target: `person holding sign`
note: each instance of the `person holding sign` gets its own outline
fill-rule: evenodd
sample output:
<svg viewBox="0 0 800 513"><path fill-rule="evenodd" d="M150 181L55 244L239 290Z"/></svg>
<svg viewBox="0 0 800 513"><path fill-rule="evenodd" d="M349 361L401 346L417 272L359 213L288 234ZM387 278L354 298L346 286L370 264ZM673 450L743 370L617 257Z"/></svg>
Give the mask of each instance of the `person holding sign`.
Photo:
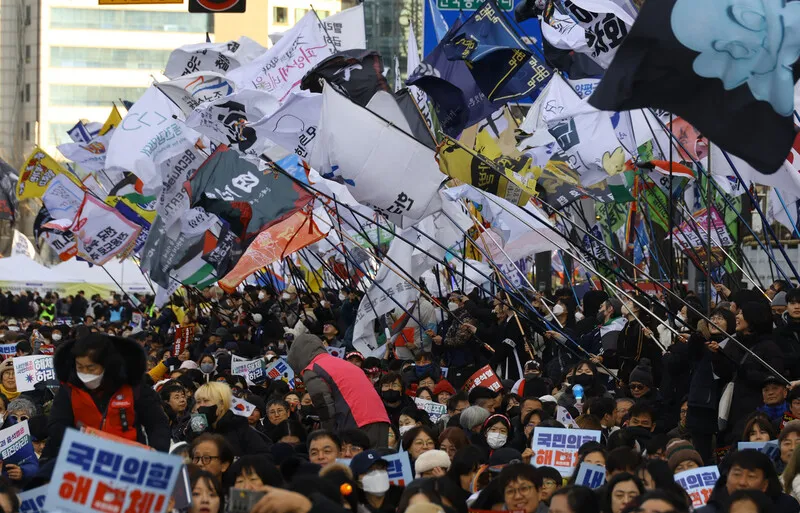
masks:
<svg viewBox="0 0 800 513"><path fill-rule="evenodd" d="M55 374L62 385L53 401L48 424L49 439L42 455L43 460L55 458L66 430L69 426L75 428L90 427L134 442L147 443L156 450L167 452L169 448L171 431L159 397L151 387L141 384L147 366L144 350L133 340L96 333L90 333L84 337L69 341L59 347L54 357Z"/></svg>

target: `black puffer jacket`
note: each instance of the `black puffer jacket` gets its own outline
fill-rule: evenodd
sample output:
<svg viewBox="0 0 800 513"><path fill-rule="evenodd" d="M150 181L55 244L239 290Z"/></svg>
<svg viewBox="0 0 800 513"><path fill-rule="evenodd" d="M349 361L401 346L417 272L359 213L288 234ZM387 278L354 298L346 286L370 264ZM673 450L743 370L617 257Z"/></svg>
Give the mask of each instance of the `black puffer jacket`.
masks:
<svg viewBox="0 0 800 513"><path fill-rule="evenodd" d="M54 357L54 365L57 378L62 384L53 402L48 420L48 441L42 455L43 460L53 458L57 455L66 429L76 427L71 400L71 392L66 383L82 388L91 395L99 411L105 411L110 400L120 387L126 384L133 388L135 419L135 424L138 431L138 441L164 452L169 451L171 433L167 417L162 407L160 398L152 388L141 383L146 369L146 359L144 351L138 343L129 339L99 334L91 334L90 337L106 337L111 345L111 349L104 363L104 377L100 387L92 391L88 390L77 376L75 369L75 358L71 352L76 340L67 341L58 348Z"/></svg>
<svg viewBox="0 0 800 513"><path fill-rule="evenodd" d="M232 445L235 456L269 454L271 445L269 438L257 431L249 425L247 418L235 414L231 411L227 411L223 417L219 419L213 432L221 435Z"/></svg>

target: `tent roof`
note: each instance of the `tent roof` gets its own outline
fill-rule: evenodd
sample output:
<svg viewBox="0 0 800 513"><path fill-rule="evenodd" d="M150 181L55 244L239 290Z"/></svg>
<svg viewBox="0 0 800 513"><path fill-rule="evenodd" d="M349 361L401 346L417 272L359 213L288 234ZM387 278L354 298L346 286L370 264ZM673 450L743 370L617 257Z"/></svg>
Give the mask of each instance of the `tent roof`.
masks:
<svg viewBox="0 0 800 513"><path fill-rule="evenodd" d="M136 292L153 293L148 282L136 264L130 260L119 261L114 259L103 266L91 266L88 262L72 259L60 264L50 269L62 276L68 276L74 280L84 282L88 284L99 285L118 290L117 283L127 292Z"/></svg>

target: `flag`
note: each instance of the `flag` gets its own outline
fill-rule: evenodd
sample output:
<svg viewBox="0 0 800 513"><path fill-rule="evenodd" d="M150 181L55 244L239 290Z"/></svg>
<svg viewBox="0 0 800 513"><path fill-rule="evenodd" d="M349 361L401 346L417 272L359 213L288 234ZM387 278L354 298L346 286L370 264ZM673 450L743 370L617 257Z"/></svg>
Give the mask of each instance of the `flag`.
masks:
<svg viewBox="0 0 800 513"><path fill-rule="evenodd" d="M80 182L76 176L66 170L61 166L41 148L37 146L26 160L21 169L16 189L16 195L18 199L41 198L52 182L58 176L64 176L80 187Z"/></svg>
<svg viewBox="0 0 800 513"><path fill-rule="evenodd" d="M67 226L71 226L84 200L85 193L83 187L77 184L65 175L62 174L55 177L50 183L47 189L41 197L43 203L54 218Z"/></svg>
<svg viewBox="0 0 800 513"><path fill-rule="evenodd" d="M771 174L780 168L789 153L796 135L792 117L794 105L793 85L799 75L793 70L798 51L789 42L800 27L800 17L794 13L798 5L792 2L757 3L736 7L729 2L693 2L689 0L663 0L644 4L635 23L589 103L602 110L618 111L649 107L667 110L685 119L709 140L742 159L762 174Z"/></svg>
<svg viewBox="0 0 800 513"><path fill-rule="evenodd" d="M604 68L608 68L614 58L615 54L627 35L633 22L631 13L626 12L617 5L611 5L611 0L563 0L563 5L578 25L584 29L585 35L585 44L575 50L588 54L597 64ZM623 18L630 21L626 22L611 11L619 11ZM592 9L601 9L596 12Z"/></svg>
<svg viewBox="0 0 800 513"><path fill-rule="evenodd" d="M108 145L112 134L100 135L87 143L83 142L63 143L56 148L68 159L78 164L88 171L97 172L103 170L105 166Z"/></svg>
<svg viewBox="0 0 800 513"><path fill-rule="evenodd" d="M167 160L159 166L162 178L162 185L156 203L156 212L167 228L181 217L184 212L191 207L191 199L189 193L184 187L184 183L194 175L206 159L206 155L198 148L194 146L185 149L185 151Z"/></svg>
<svg viewBox="0 0 800 513"><path fill-rule="evenodd" d="M143 248L149 234L151 226L151 221L145 218L136 208L126 201L119 200L116 201L114 206L119 213L126 219L131 222L140 227L141 229L133 245L133 250L136 254Z"/></svg>
<svg viewBox="0 0 800 513"><path fill-rule="evenodd" d="M319 230L309 213L305 211L297 211L289 217L271 226L257 235L237 263L218 284L222 288L227 291L233 291L244 280L255 272L325 237L324 233Z"/></svg>
<svg viewBox="0 0 800 513"><path fill-rule="evenodd" d="M40 249L39 242L39 238L44 238L45 241L58 256L61 261L66 261L77 255L77 244L74 235L70 231L58 232L43 227L53 219L44 205L40 210L35 219L33 225L34 242L37 249Z"/></svg>
<svg viewBox="0 0 800 513"><path fill-rule="evenodd" d="M412 85L408 87L410 96L414 101L421 117L425 122L430 133L433 133L434 127L433 120L428 103L428 98L426 93L418 87ZM414 34L413 24L409 24L409 34L407 42L407 55L406 78L409 79L420 64L420 56L415 33ZM397 95L399 99L404 95Z"/></svg>
<svg viewBox="0 0 800 513"><path fill-rule="evenodd" d="M106 157L106 167L119 169L132 172L148 187L156 188L160 182L160 177L157 168L158 164L182 151L189 140L193 144L199 136L193 130L189 129L176 117L182 114L179 108L155 87L150 87L128 112L118 128L114 132L109 142Z"/></svg>
<svg viewBox="0 0 800 513"><path fill-rule="evenodd" d="M287 217L307 204L312 199L311 195L285 175L269 171L260 172L256 166L222 144L186 183L191 199L192 207L203 207L207 212L216 214L223 220L229 224L232 231L245 241L253 238L262 230Z"/></svg>
<svg viewBox="0 0 800 513"><path fill-rule="evenodd" d="M414 97L411 88L404 88L394 94L394 98L397 105L402 112L405 120L409 127L409 133L416 139L432 150L436 150L437 143L433 135L433 126L429 108L427 102L427 95L422 91L417 88L412 86L414 91L420 96ZM426 102L421 107L417 102L421 100Z"/></svg>
<svg viewBox="0 0 800 513"><path fill-rule="evenodd" d="M124 218L119 212L90 195L85 195L83 203L77 216L70 230L74 233L78 247L78 256L93 264L103 265L111 259L131 249L142 228Z"/></svg>
<svg viewBox="0 0 800 513"><path fill-rule="evenodd" d="M319 119L322 106L322 95L314 93L292 93L278 110L273 113L250 125L260 139L267 139L289 151L292 151L302 159L307 159L314 145L318 131Z"/></svg>
<svg viewBox="0 0 800 513"><path fill-rule="evenodd" d="M326 40L326 35L314 12L309 10L271 49L250 63L232 71L227 75L240 89L255 89L265 91L276 96L280 102L284 101L290 92L299 86L304 75L315 65L335 52L332 46Z"/></svg>
<svg viewBox="0 0 800 513"><path fill-rule="evenodd" d="M202 43L182 46L171 53L167 63L164 75L172 79L200 71L205 72L215 72L224 74L252 61L267 51L264 47L246 36L241 36L238 41L231 41L224 43Z"/></svg>
<svg viewBox="0 0 800 513"><path fill-rule="evenodd" d="M460 26L451 31L442 41L443 50L448 59L465 61L480 89L490 101L509 100L534 95L543 88L552 76L552 71L547 65L535 58L510 25L505 16L493 0L488 0Z"/></svg>
<svg viewBox="0 0 800 513"><path fill-rule="evenodd" d="M438 7L435 0L428 0L430 11L431 9L431 16L437 41L440 42L446 35L449 29L444 17Z"/></svg>
<svg viewBox="0 0 800 513"><path fill-rule="evenodd" d="M336 51L363 49L367 47L364 12L364 7L363 3L359 3L358 5L331 15L322 20L326 34L326 39L334 46Z"/></svg>
<svg viewBox="0 0 800 513"><path fill-rule="evenodd" d="M23 255L33 260L36 256L36 250L32 242L26 236L16 229L13 229L13 236L11 252L10 256Z"/></svg>
<svg viewBox="0 0 800 513"><path fill-rule="evenodd" d="M609 13L613 14L628 25L633 25L635 19L638 15L638 9L637 5L644 3L637 0L571 0L575 5L583 9L596 13Z"/></svg>
<svg viewBox="0 0 800 513"><path fill-rule="evenodd" d="M0 158L0 220L15 222L17 214L18 204L15 190L18 179L15 170L6 162Z"/></svg>
<svg viewBox="0 0 800 513"><path fill-rule="evenodd" d="M767 203L767 210L766 214L770 222L778 222L796 234L800 232L800 197L797 193L782 191L772 188L770 191Z"/></svg>
<svg viewBox="0 0 800 513"><path fill-rule="evenodd" d="M234 91L233 83L222 74L211 72L196 72L165 82L153 84L173 102L178 106L185 116L189 115L199 106L231 95Z"/></svg>
<svg viewBox="0 0 800 513"><path fill-rule="evenodd" d="M321 93L323 88L322 81L329 83L341 93L348 97L357 104L363 106L367 104L377 91L390 91L389 85L383 73L383 65L381 57L377 51L369 50L351 50L337 53L326 58L320 62L304 76L300 88L316 93Z"/></svg>
<svg viewBox="0 0 800 513"><path fill-rule="evenodd" d="M253 89L245 89L224 98L207 103L201 106L187 117L186 125L215 141L221 142L243 154L257 158L265 151L274 145L268 140L258 137L257 131L250 125L276 112L280 104L273 94Z"/></svg>
<svg viewBox="0 0 800 513"><path fill-rule="evenodd" d="M98 135L102 136L107 134L117 128L122 121L122 117L116 105L114 105L111 112L107 118L106 121L101 128Z"/></svg>
<svg viewBox="0 0 800 513"><path fill-rule="evenodd" d="M344 181L356 200L381 212L394 222L402 222L403 216L416 221L438 210L440 203L438 189L442 176L437 170L433 151L418 142L398 128L364 108L356 105L330 87L325 87L323 94L323 105L319 131L319 138L309 159L309 164L327 178L338 178ZM402 118L402 111L397 116Z"/></svg>
<svg viewBox="0 0 800 513"><path fill-rule="evenodd" d="M84 121L80 121L72 128L66 132L74 142L79 142L88 143L97 135L102 128L103 125L96 123L85 123Z"/></svg>

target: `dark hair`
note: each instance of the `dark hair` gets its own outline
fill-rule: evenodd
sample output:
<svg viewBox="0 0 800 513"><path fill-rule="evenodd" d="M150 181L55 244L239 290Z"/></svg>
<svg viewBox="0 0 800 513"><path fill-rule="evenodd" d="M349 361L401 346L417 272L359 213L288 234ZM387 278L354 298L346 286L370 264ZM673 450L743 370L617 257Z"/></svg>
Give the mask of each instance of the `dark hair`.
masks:
<svg viewBox="0 0 800 513"><path fill-rule="evenodd" d="M612 451L619 448L630 448L632 449L636 447L636 437L627 429L619 429L608 435L607 450Z"/></svg>
<svg viewBox="0 0 800 513"><path fill-rule="evenodd" d="M93 362L104 367L104 377L102 381L113 380L115 385L129 381L133 384L137 384L142 380L142 375L128 375L128 366L119 351L115 348L115 344L120 343L121 338L98 333L91 333L84 337L78 338L72 346L70 352L73 359L80 357L87 357ZM141 366L143 376L145 368ZM127 344L128 342L121 342Z"/></svg>
<svg viewBox="0 0 800 513"><path fill-rule="evenodd" d="M442 501L435 485L435 479L431 478L423 478L419 479L416 479L407 485L400 498L398 504L397 511L404 511L409 507L409 503L412 497L418 494L423 494L432 503L442 506Z"/></svg>
<svg viewBox="0 0 800 513"><path fill-rule="evenodd" d="M613 415L616 408L615 400L609 397L595 397L588 400L584 408L584 412L594 415L601 419L606 415Z"/></svg>
<svg viewBox="0 0 800 513"><path fill-rule="evenodd" d="M482 465L487 463L486 453L478 447L473 445L467 445L456 452L452 460L451 465L446 474L454 481L459 482L460 477L476 470ZM459 428L448 428L451 429L461 429Z"/></svg>
<svg viewBox="0 0 800 513"><path fill-rule="evenodd" d="M465 392L460 391L450 397L447 402L447 408L448 412L453 411L457 408L459 402L468 402L468 397Z"/></svg>
<svg viewBox="0 0 800 513"><path fill-rule="evenodd" d="M645 460L639 470L641 472L646 471L654 483L656 489L669 491L677 495L689 499L685 491L674 479L674 474L666 461L658 459L652 459L650 460Z"/></svg>
<svg viewBox="0 0 800 513"><path fill-rule="evenodd" d="M512 463L504 467L501 471L497 479L500 483L501 491L504 495L505 490L509 484L517 480L522 479L529 481L533 484L537 491L541 491L543 478L537 468L531 465L522 463Z"/></svg>
<svg viewBox="0 0 800 513"><path fill-rule="evenodd" d="M338 435L333 432L324 429L320 429L312 432L308 435L306 443L307 449L310 450L311 443L316 440L322 438L326 437L331 439L337 447L338 450L341 451L342 444L341 440Z"/></svg>
<svg viewBox="0 0 800 513"><path fill-rule="evenodd" d="M351 429L340 432L340 436L342 444L348 444L356 446L366 450L370 449L371 445L368 435L360 429Z"/></svg>
<svg viewBox="0 0 800 513"><path fill-rule="evenodd" d="M224 497L221 481L209 472L193 464L188 464L186 467L188 472L190 483L190 492L192 491L197 483L202 480L212 489L213 489L220 499L220 507L219 511L224 511Z"/></svg>
<svg viewBox="0 0 800 513"><path fill-rule="evenodd" d="M281 397L274 397L267 401L266 406L267 410L273 405L281 406L290 414L291 410L289 403Z"/></svg>
<svg viewBox="0 0 800 513"><path fill-rule="evenodd" d="M401 393L403 396L405 392L405 386L401 375L396 372L389 372L381 376L376 386L380 394L380 390L384 384L391 384L399 380L402 388Z"/></svg>
<svg viewBox="0 0 800 513"><path fill-rule="evenodd" d="M168 402L170 399L172 393L181 392L185 393L185 388L179 383L174 381L170 381L162 386L159 392L160 397L162 401Z"/></svg>
<svg viewBox="0 0 800 513"><path fill-rule="evenodd" d="M17 490L5 479L0 479L0 495L7 495L12 511L6 513L19 512L20 504L19 497L17 494Z"/></svg>
<svg viewBox="0 0 800 513"><path fill-rule="evenodd" d="M550 501L557 496L565 496L569 507L572 513L595 513L600 511L600 504L596 494L592 489L583 486L569 485L555 491L551 496Z"/></svg>
<svg viewBox="0 0 800 513"><path fill-rule="evenodd" d="M470 445L470 443L463 429L459 427L450 427L441 432L438 439L440 446L444 440L448 440L455 446L456 452L460 451L461 449Z"/></svg>
<svg viewBox="0 0 800 513"><path fill-rule="evenodd" d="M400 416L404 415L410 417L414 419L415 423L419 423L422 425L431 426L430 418L426 412L418 408L414 405L403 408L400 412Z"/></svg>
<svg viewBox="0 0 800 513"><path fill-rule="evenodd" d="M270 436L277 444L283 436L296 436L299 440L299 444L305 444L307 435L306 429L303 426L299 421L290 418L283 421L276 425L273 429Z"/></svg>
<svg viewBox="0 0 800 513"><path fill-rule="evenodd" d="M419 426L416 426L408 431L402 438L402 444L403 450L408 451L412 444L414 439L422 432L426 434L434 441L435 447L437 450L439 447L438 438L435 433L430 427L423 425Z"/></svg>
<svg viewBox="0 0 800 513"><path fill-rule="evenodd" d="M709 319L714 316L720 316L724 318L726 322L725 331L728 335L734 335L736 330L735 331L735 327L736 321L735 316L732 311L728 308L715 308L711 313Z"/></svg>
<svg viewBox="0 0 800 513"><path fill-rule="evenodd" d="M750 414L747 418L745 426L742 433L741 441L749 441L749 434L753 427L757 425L762 431L766 431L769 435L771 440L776 439L778 434L770 420L763 412L758 411Z"/></svg>
<svg viewBox="0 0 800 513"><path fill-rule="evenodd" d="M581 445L578 450L578 460L572 475L568 480L568 484L574 484L581 465L584 461L587 455L596 452L602 453L603 456L607 461L608 455L606 448L600 443L595 441L588 441Z"/></svg>
<svg viewBox="0 0 800 513"><path fill-rule="evenodd" d="M24 353L31 354L33 351L33 349L30 343L31 342L26 341L22 341L17 343L15 347L17 351L21 351Z"/></svg>
<svg viewBox="0 0 800 513"><path fill-rule="evenodd" d="M649 500L660 500L668 503L672 509L670 513L688 513L690 504L687 500L688 498L685 493L677 495L669 491L661 490L652 490L644 493L635 499L632 504L629 504L625 511L633 511L644 503Z"/></svg>
<svg viewBox="0 0 800 513"><path fill-rule="evenodd" d="M642 459L640 454L632 448L624 447L619 447L611 451L610 451L606 460L606 469L609 474L614 472L621 471L626 473L629 471L635 471L641 464Z"/></svg>
<svg viewBox="0 0 800 513"><path fill-rule="evenodd" d="M282 475L279 469L274 465L270 459L260 455L244 455L231 465L227 472L224 475L225 487L229 488L234 486L236 478L245 472L254 473L260 478L263 484L275 487L282 487L284 483Z"/></svg>
<svg viewBox="0 0 800 513"><path fill-rule="evenodd" d="M797 287L786 290L786 296L787 304L790 303L800 302L800 288Z"/></svg>
<svg viewBox="0 0 800 513"><path fill-rule="evenodd" d="M747 323L752 333L759 335L769 334L772 333L773 322L772 315L769 303L762 301L750 301L740 306L740 311L744 319Z"/></svg>
<svg viewBox="0 0 800 513"><path fill-rule="evenodd" d="M491 427L499 423L504 424L508 431L507 438L510 441L513 437L513 428L511 423L509 419L505 415L497 414L492 414L485 420L482 427L480 432L481 436L485 435Z"/></svg>
<svg viewBox="0 0 800 513"><path fill-rule="evenodd" d="M432 399L435 397L432 390L428 387L418 387L416 391L416 397L420 397L421 392L426 391L429 393Z"/></svg>
<svg viewBox="0 0 800 513"><path fill-rule="evenodd" d="M729 472L735 465L745 470L761 470L769 484L767 494L774 497L782 492L781 488L774 465L767 455L756 450L750 449L746 449L729 455L725 462Z"/></svg>
<svg viewBox="0 0 800 513"><path fill-rule="evenodd" d="M641 495L645 493L645 489L641 480L636 476L627 472L621 472L613 477L607 484L605 494L603 498L603 507L602 511L612 512L612 500L614 489L620 483L631 481L635 484L640 494Z"/></svg>
<svg viewBox="0 0 800 513"><path fill-rule="evenodd" d="M190 447L190 454L192 454L197 446L202 443L207 442L213 443L217 446L221 463L227 463L230 465L234 460L234 450L231 444L227 440L226 438L218 434L204 433L193 440Z"/></svg>
<svg viewBox="0 0 800 513"><path fill-rule="evenodd" d="M654 408L645 402L636 402L629 410L628 414L629 418L633 418L634 416L647 415L651 418L654 424L656 420L656 414Z"/></svg>
<svg viewBox="0 0 800 513"><path fill-rule="evenodd" d="M746 489L744 490L737 490L730 496L729 503L731 505L735 502L749 500L755 504L759 513L767 513L772 510L773 503L772 499L767 495L759 490Z"/></svg>

